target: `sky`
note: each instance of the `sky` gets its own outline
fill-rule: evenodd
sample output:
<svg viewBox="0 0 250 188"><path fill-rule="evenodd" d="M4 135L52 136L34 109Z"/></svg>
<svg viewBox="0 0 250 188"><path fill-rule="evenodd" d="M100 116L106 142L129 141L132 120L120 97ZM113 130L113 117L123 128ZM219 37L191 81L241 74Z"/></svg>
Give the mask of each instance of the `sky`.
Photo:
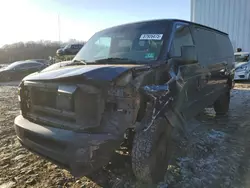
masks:
<svg viewBox="0 0 250 188"><path fill-rule="evenodd" d="M87 40L96 32L105 28L125 23L151 19L174 18L190 20L190 0L0 0L0 21L1 25L0 36L0 46L21 41L25 42L28 41L49 40L56 41L67 41L70 39Z"/></svg>

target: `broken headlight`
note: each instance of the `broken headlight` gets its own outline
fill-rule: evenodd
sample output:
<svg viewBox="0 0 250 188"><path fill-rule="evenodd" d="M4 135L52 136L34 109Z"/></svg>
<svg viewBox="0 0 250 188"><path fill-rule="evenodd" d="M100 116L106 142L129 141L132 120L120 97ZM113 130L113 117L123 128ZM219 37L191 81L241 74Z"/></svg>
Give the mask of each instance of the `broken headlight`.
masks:
<svg viewBox="0 0 250 188"><path fill-rule="evenodd" d="M247 65L243 65L242 67L241 65L241 69L246 70L248 69L248 66Z"/></svg>
<svg viewBox="0 0 250 188"><path fill-rule="evenodd" d="M133 78L132 72L130 72L126 74L121 76L116 82L116 85L119 86L125 86L131 82Z"/></svg>

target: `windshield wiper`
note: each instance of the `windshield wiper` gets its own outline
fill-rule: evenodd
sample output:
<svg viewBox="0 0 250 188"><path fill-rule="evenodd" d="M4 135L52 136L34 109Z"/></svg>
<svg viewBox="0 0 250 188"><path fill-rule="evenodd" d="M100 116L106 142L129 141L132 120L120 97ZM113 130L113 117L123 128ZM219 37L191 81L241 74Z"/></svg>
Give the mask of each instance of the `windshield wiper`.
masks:
<svg viewBox="0 0 250 188"><path fill-rule="evenodd" d="M94 61L97 63L102 63L103 61L103 63L107 62L108 63L114 63L118 62L121 63L119 62L125 63L123 62L130 63L137 63L137 61L126 58L106 58L104 59L99 59Z"/></svg>
<svg viewBox="0 0 250 188"><path fill-rule="evenodd" d="M81 64L87 65L87 62L84 60L75 60L77 59L73 60L71 65L83 65Z"/></svg>

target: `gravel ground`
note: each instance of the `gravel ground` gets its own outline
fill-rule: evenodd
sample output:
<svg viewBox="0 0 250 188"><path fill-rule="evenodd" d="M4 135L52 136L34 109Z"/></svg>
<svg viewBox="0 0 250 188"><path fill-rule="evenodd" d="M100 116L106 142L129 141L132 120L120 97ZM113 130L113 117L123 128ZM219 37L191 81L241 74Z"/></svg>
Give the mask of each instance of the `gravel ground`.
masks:
<svg viewBox="0 0 250 188"><path fill-rule="evenodd" d="M13 127L13 122L14 118L19 112L19 108L17 100L17 82L5 84L0 84L0 159L0 188L23 187L84 187L88 188L109 187L130 187L189 188L194 188L237 187L237 188L250 187L249 171L250 147L250 111L250 84L246 83L237 83L235 88L232 92L230 111L227 117L215 117L213 109L207 109L201 114L187 123L190 128L188 139L179 139L175 140L174 151L169 167L167 171L165 180L157 185L145 186L136 181L132 174L130 165L126 156L117 156L114 160L112 164L104 168L89 178L85 177L78 179L71 176L68 172L37 156L22 148L16 138Z"/></svg>

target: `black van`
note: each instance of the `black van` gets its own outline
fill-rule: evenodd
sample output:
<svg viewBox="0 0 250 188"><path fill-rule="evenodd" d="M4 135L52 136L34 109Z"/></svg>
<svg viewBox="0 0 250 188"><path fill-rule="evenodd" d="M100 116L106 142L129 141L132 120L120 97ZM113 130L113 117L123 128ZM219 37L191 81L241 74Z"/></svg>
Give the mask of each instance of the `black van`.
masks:
<svg viewBox="0 0 250 188"><path fill-rule="evenodd" d="M74 176L82 176L90 173L108 163L114 151L122 146L128 150L132 159L132 165L135 176L140 180L146 182L156 182L162 179L166 170L171 151L170 147L172 130L185 131L185 122L203 110L207 106L213 105L217 114L226 114L229 108L230 98L230 91L233 86L233 71L234 53L231 43L227 34L205 26L181 20L165 19L139 22L117 26L98 32L92 36L75 57L72 61L62 62L53 65L38 73L27 76L21 83L19 89L21 113L15 120L15 127L16 133L21 143L30 150L69 170Z"/></svg>

